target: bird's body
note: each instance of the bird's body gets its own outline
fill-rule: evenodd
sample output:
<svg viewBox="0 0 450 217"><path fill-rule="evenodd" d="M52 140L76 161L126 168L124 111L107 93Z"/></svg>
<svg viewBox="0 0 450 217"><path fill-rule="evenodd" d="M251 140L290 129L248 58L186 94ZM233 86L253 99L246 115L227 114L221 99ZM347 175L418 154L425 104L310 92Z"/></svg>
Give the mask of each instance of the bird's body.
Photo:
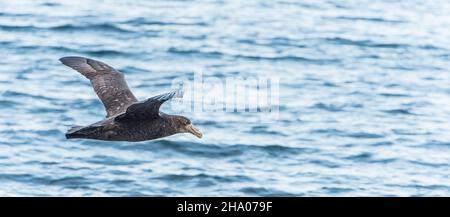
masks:
<svg viewBox="0 0 450 217"><path fill-rule="evenodd" d="M79 126L71 128L66 134L66 138L70 139L77 138L117 141L142 141L155 139L173 135L177 133L191 133L200 138L202 137L202 133L191 124L190 120L182 116L173 115L169 115L159 111L161 104L179 94L179 91L175 91L150 98L144 101L138 102L136 98L129 89L124 78L123 74L111 67L99 61L94 60L82 57L65 57L60 59L62 63L76 70L90 80L95 91L105 107L107 114L105 119L84 127Z"/></svg>
<svg viewBox="0 0 450 217"><path fill-rule="evenodd" d="M168 115L162 115L161 118L143 121L130 121L121 123L121 122L114 121L114 117L107 118L85 127L75 127L68 131L66 135L68 139L77 138L96 139L101 140L124 141L142 141L160 138L172 135L178 133L178 127L171 121L172 117Z"/></svg>

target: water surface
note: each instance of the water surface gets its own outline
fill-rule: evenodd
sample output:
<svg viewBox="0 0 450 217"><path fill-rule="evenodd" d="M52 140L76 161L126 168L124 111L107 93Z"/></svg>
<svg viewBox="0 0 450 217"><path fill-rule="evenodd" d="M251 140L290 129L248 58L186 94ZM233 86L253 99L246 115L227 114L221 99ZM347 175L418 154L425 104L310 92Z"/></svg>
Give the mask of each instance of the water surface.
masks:
<svg viewBox="0 0 450 217"><path fill-rule="evenodd" d="M1 1L0 9L0 195L11 196L307 196L450 196L450 75L450 5L448 1L341 1L300 1L278 0L271 1L209 0L183 1ZM213 113L185 112L204 133L204 138L200 140L190 135L177 135L159 140L135 143L80 140L65 140L64 133L71 125L89 124L102 118L106 113L86 79L58 62L58 58L69 55L81 55L102 60L124 72L130 87L140 100L170 90L172 78L188 76L199 69L207 76L280 76L280 102L279 119L271 124L255 121L256 113Z"/></svg>

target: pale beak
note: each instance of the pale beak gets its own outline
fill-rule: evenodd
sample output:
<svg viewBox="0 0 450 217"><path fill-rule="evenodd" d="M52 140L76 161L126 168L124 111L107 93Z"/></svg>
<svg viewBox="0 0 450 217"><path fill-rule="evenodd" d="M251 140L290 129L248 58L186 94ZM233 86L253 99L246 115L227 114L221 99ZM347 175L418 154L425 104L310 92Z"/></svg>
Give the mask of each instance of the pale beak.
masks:
<svg viewBox="0 0 450 217"><path fill-rule="evenodd" d="M187 132L188 132L198 137L198 138L202 138L203 134L196 128L191 124L187 125L186 128Z"/></svg>

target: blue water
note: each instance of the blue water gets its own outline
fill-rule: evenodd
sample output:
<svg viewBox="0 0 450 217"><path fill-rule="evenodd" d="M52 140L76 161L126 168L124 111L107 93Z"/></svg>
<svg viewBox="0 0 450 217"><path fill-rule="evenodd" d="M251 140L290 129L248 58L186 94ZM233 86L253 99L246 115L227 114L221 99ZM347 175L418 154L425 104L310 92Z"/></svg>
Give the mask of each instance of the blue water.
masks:
<svg viewBox="0 0 450 217"><path fill-rule="evenodd" d="M211 0L182 1L0 1L0 196L317 196L450 196L450 1L427 1L350 0L306 1L278 0L271 1ZM106 113L86 79L58 62L58 58L68 55L81 55L102 60L122 71L136 96L141 100L170 90L173 77L189 77L193 71L200 70L207 76L280 76L280 104L278 121L269 123L254 121L255 114L185 112L204 134L203 140L184 134L153 141L135 143L86 140L66 140L64 134L71 125L86 125L101 119Z"/></svg>

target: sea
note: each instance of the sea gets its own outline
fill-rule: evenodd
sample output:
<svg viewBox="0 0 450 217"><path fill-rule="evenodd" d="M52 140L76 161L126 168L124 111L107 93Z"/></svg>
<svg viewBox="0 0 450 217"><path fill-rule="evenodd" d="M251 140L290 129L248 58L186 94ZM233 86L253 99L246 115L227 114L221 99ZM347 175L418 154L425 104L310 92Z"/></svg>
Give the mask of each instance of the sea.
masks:
<svg viewBox="0 0 450 217"><path fill-rule="evenodd" d="M0 2L0 196L332 196L368 196L372 197L423 196L450 196L450 2L443 0L424 1L416 0L194 0L118 0L6 1ZM172 90L174 80L194 81L196 73L205 79L205 86L221 88L227 79L275 81L270 86L270 103L254 109L191 109L187 107L176 108L176 101L163 104L161 112L186 116L205 135L200 139L190 134L179 134L151 141L137 142L66 139L65 132L74 125L88 125L104 118L106 113L89 81L77 72L61 64L58 59L65 56L82 56L102 61L122 72L135 96L141 100ZM197 89L196 93L222 97L242 96L243 92L227 90L224 96L216 89ZM232 101L239 106L257 101L258 96ZM200 102L187 96L188 101Z"/></svg>

